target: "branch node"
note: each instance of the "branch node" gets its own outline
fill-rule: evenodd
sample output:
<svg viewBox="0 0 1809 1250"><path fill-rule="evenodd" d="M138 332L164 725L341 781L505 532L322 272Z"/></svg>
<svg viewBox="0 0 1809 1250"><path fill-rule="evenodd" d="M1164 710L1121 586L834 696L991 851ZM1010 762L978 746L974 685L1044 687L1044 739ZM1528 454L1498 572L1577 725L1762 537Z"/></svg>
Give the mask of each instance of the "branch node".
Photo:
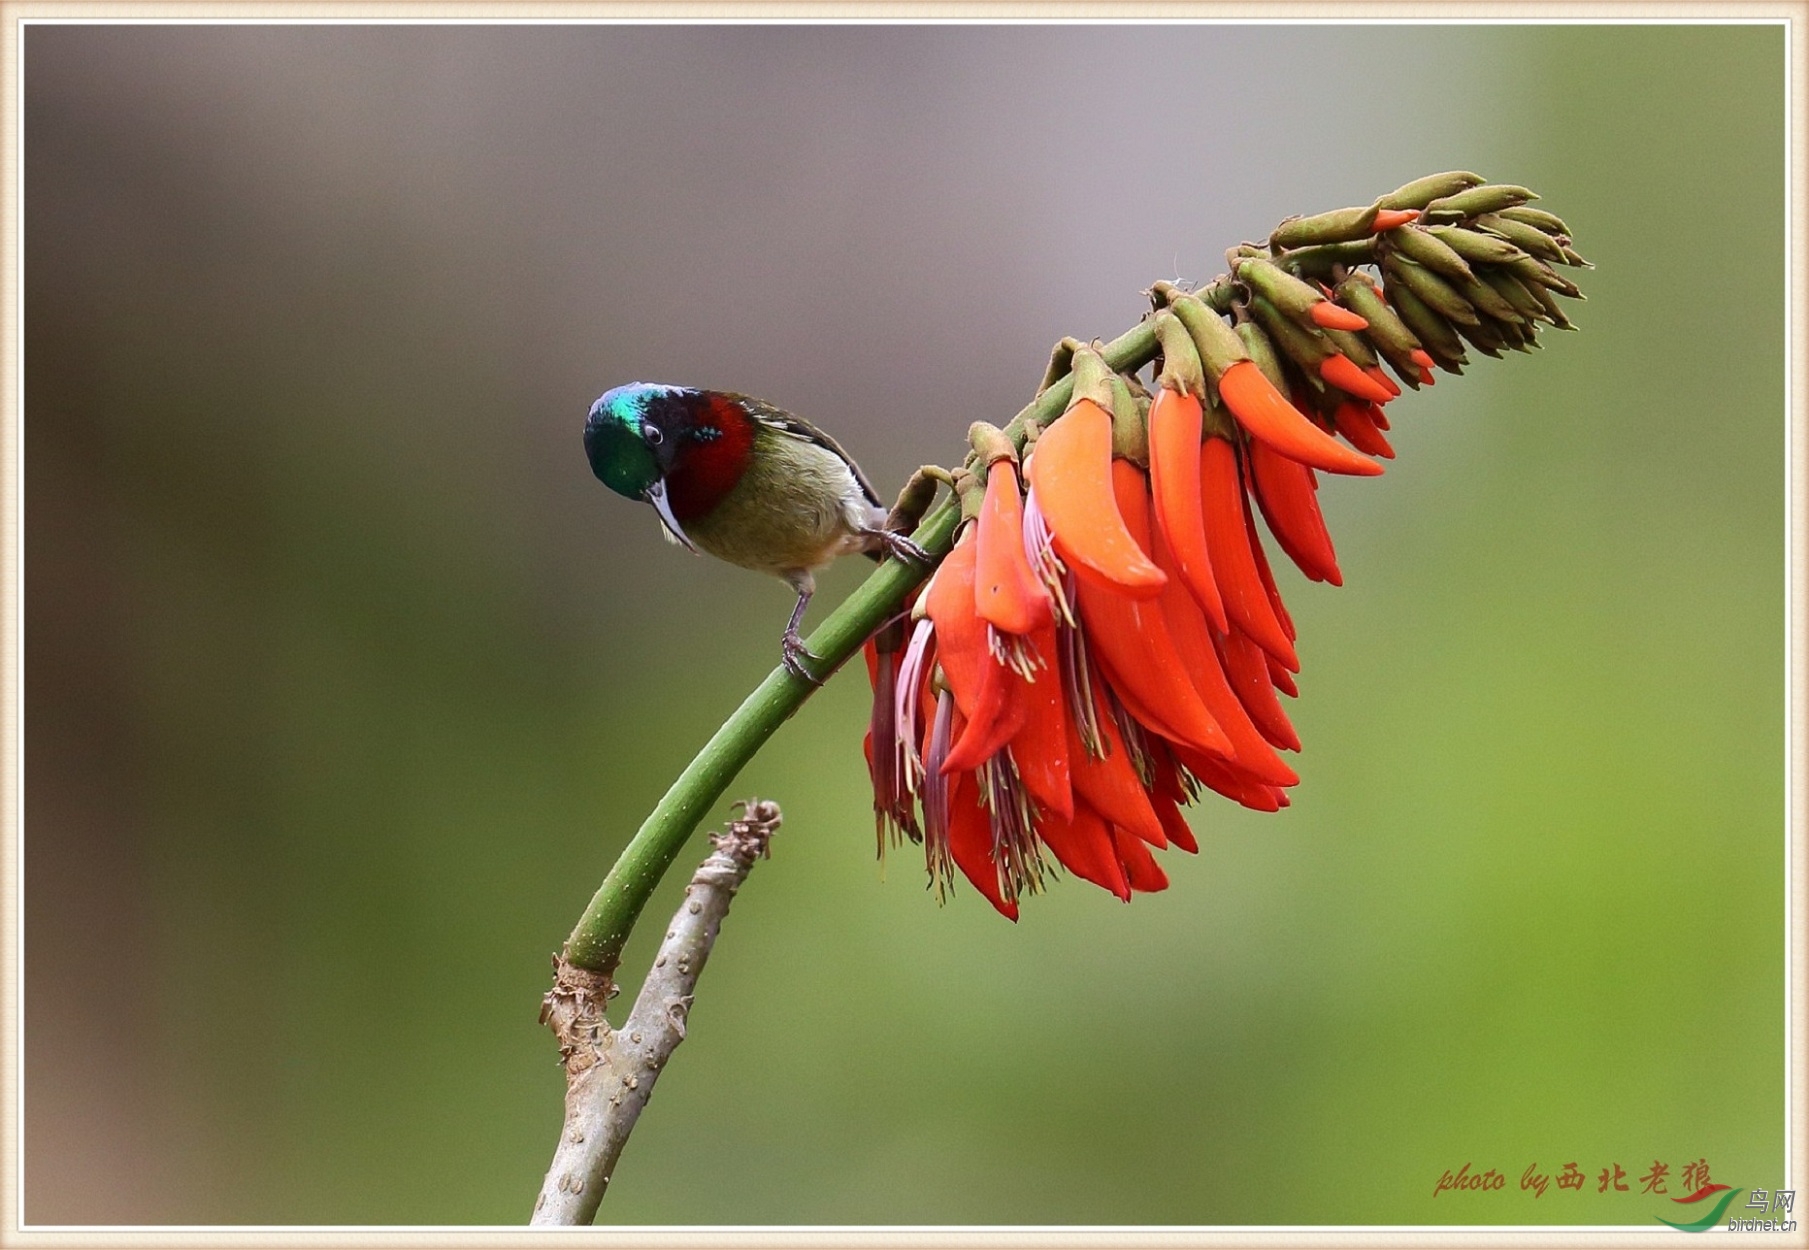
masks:
<svg viewBox="0 0 1809 1250"><path fill-rule="evenodd" d="M572 965L559 955L554 955L555 983L542 998L539 1021L552 1030L558 1043L560 1060L569 1080L605 1060L610 1028L605 1015L607 1003L619 990L608 975Z"/></svg>

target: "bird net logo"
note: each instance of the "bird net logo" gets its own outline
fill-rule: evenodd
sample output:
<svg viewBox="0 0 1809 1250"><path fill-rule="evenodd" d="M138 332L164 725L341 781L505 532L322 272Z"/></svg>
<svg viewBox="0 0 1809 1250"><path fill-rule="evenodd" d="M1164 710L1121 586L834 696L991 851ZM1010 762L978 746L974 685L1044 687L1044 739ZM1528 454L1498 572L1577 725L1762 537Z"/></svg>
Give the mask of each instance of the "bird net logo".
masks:
<svg viewBox="0 0 1809 1250"><path fill-rule="evenodd" d="M1713 1181L1706 1157L1686 1164L1674 1177L1669 1163L1657 1159L1636 1179L1616 1160L1593 1174L1571 1160L1555 1171L1541 1171L1537 1162L1528 1165L1519 1177L1519 1192L1534 1200L1544 1199L1548 1191L1667 1198L1672 1206L1654 1217L1660 1222L1684 1232L1704 1232L1724 1226L1727 1232L1794 1232L1798 1228L1793 1218L1795 1190L1744 1189ZM1445 1170L1435 1183L1434 1196L1508 1190L1510 1175L1497 1169L1476 1170L1468 1161L1456 1170ZM1746 1202L1736 1209L1732 1205L1743 1192L1748 1194Z"/></svg>

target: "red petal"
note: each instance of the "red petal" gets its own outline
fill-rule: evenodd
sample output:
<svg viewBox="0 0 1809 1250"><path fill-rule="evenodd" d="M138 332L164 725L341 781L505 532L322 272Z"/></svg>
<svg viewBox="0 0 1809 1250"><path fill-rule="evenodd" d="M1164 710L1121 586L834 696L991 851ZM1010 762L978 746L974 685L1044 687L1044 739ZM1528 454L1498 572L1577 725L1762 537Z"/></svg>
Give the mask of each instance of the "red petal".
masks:
<svg viewBox="0 0 1809 1250"><path fill-rule="evenodd" d="M1169 631L1159 602L1131 599L1091 583L1078 582L1075 595L1090 654L1101 661L1126 708L1140 722L1168 738L1214 754L1231 755L1232 745L1193 689ZM1147 486L1138 468L1120 460L1113 465L1119 505L1139 542L1148 542Z"/></svg>
<svg viewBox="0 0 1809 1250"><path fill-rule="evenodd" d="M1234 628L1219 640L1219 654L1232 689L1263 736L1275 746L1298 752L1301 744L1278 700L1268 675L1261 648Z"/></svg>
<svg viewBox="0 0 1809 1250"><path fill-rule="evenodd" d="M1070 735L1054 624L1050 624L1031 636L1030 642L1045 664L1023 692L1027 715L1022 728L1010 743L1011 755L1026 791L1043 810L1069 820L1074 809L1069 748Z"/></svg>
<svg viewBox="0 0 1809 1250"><path fill-rule="evenodd" d="M1340 354L1329 357L1321 363L1319 370L1321 376L1325 381L1349 394L1378 403L1386 403L1394 396L1347 357Z"/></svg>
<svg viewBox="0 0 1809 1250"><path fill-rule="evenodd" d="M1381 474L1383 467L1345 447L1312 423L1270 384L1253 361L1239 361L1226 370L1219 380L1220 396L1239 422L1250 434L1289 458L1334 472L1370 476Z"/></svg>
<svg viewBox="0 0 1809 1250"><path fill-rule="evenodd" d="M935 628L939 661L958 708L969 723L950 753L951 762L958 760L948 771L976 766L1021 728L1026 711L1023 700L1015 697L1014 684L1022 685L1014 674L999 664L991 654L986 635L987 626L976 614L974 588L976 543L964 539L945 558L927 592L925 609Z"/></svg>
<svg viewBox="0 0 1809 1250"><path fill-rule="evenodd" d="M977 615L1000 631L1024 636L1053 620L1053 610L1046 590L1029 565L1022 536L1023 510L1015 466L1006 458L993 463L978 524L975 586Z"/></svg>
<svg viewBox="0 0 1809 1250"><path fill-rule="evenodd" d="M950 781L949 846L951 857L960 870L1000 913L1015 922L1018 918L1017 900L1004 897L993 852L990 819L979 799L978 785L971 773L962 773Z"/></svg>
<svg viewBox="0 0 1809 1250"><path fill-rule="evenodd" d="M1171 844L1189 854L1197 854L1199 848L1194 833L1174 800L1159 796L1154 801L1154 807Z"/></svg>
<svg viewBox="0 0 1809 1250"><path fill-rule="evenodd" d="M1398 398L1402 393L1400 386L1382 370L1378 364L1362 370L1369 376L1390 393L1391 396Z"/></svg>
<svg viewBox="0 0 1809 1250"><path fill-rule="evenodd" d="M1134 597L1153 597L1161 588L1163 577L1126 529L1113 502L1110 472L1112 438L1111 417L1094 402L1080 399L1065 414L1041 434L1031 458L1030 475L1059 553L1077 573L1103 581Z"/></svg>
<svg viewBox="0 0 1809 1250"><path fill-rule="evenodd" d="M1273 813L1288 804L1286 794L1280 788L1264 784L1241 770L1215 759L1195 754L1183 757L1188 767L1203 784L1214 791L1253 810Z"/></svg>
<svg viewBox="0 0 1809 1250"><path fill-rule="evenodd" d="M1300 779L1257 729L1229 685L1204 618L1188 596L1174 592L1172 579L1170 588L1165 589L1162 601L1178 651L1187 665L1189 678L1232 744L1235 762L1264 781L1280 785L1294 785ZM1160 542L1155 552L1159 566L1163 566L1168 554ZM1169 797L1177 799L1183 795L1177 786Z"/></svg>
<svg viewBox="0 0 1809 1250"><path fill-rule="evenodd" d="M1380 411L1372 405L1355 401L1345 401L1338 406L1334 416L1334 423L1340 432L1360 451L1390 459L1394 458L1394 450L1378 427L1371 414Z"/></svg>
<svg viewBox="0 0 1809 1250"><path fill-rule="evenodd" d="M1205 528L1213 566L1230 620L1291 670L1299 669L1293 646L1283 630L1258 575L1244 516L1243 493L1235 450L1228 441L1213 436L1200 447L1200 459Z"/></svg>
<svg viewBox="0 0 1809 1250"><path fill-rule="evenodd" d="M1125 901L1129 900L1131 889L1115 851L1109 830L1101 817L1083 802L1076 804L1071 821L1046 817L1038 822L1037 833L1062 865L1077 876L1106 889Z"/></svg>
<svg viewBox="0 0 1809 1250"><path fill-rule="evenodd" d="M1132 890L1138 892L1156 892L1166 889L1169 883L1167 877L1143 842L1123 829L1114 827L1112 831L1114 846Z"/></svg>
<svg viewBox="0 0 1809 1250"><path fill-rule="evenodd" d="M1256 440L1247 445L1254 494L1272 533L1288 555L1308 578L1341 586L1342 579L1331 540L1316 499L1316 490L1307 467L1286 457Z"/></svg>
<svg viewBox="0 0 1809 1250"><path fill-rule="evenodd" d="M1149 412L1150 475L1157 528L1166 540L1185 584L1220 632L1227 628L1227 617L1213 573L1201 511L1200 455L1202 412L1198 399L1164 387L1160 387Z"/></svg>
<svg viewBox="0 0 1809 1250"><path fill-rule="evenodd" d="M1359 331L1367 329L1369 325L1368 321L1360 315L1327 300L1312 305L1309 313L1311 320L1318 326L1348 331Z"/></svg>
<svg viewBox="0 0 1809 1250"><path fill-rule="evenodd" d="M1264 655L1271 682L1278 691L1291 697L1298 697L1298 687L1292 674L1285 669L1271 656Z"/></svg>
<svg viewBox="0 0 1809 1250"><path fill-rule="evenodd" d="M1078 798L1112 824L1126 828L1156 846L1166 846L1166 837L1131 760L1114 720L1096 698L1097 721L1106 751L1103 757L1093 757L1084 747L1074 726L1070 725L1068 749L1072 767L1073 785Z"/></svg>

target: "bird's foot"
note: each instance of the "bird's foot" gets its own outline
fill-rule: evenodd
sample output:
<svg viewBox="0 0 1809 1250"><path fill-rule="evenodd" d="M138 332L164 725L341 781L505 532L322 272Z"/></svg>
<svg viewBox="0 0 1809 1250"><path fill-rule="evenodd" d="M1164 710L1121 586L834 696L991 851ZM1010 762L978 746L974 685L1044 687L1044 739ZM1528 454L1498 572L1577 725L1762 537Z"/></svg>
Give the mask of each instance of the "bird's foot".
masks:
<svg viewBox="0 0 1809 1250"><path fill-rule="evenodd" d="M808 651L802 638L796 629L788 629L782 639L782 664L791 673L813 686L822 686L825 682L806 666L806 660L812 666L820 664L820 659Z"/></svg>
<svg viewBox="0 0 1809 1250"><path fill-rule="evenodd" d="M935 562L932 557L921 546L905 535L891 530L876 530L874 535L886 555L903 563L914 563L926 568Z"/></svg>

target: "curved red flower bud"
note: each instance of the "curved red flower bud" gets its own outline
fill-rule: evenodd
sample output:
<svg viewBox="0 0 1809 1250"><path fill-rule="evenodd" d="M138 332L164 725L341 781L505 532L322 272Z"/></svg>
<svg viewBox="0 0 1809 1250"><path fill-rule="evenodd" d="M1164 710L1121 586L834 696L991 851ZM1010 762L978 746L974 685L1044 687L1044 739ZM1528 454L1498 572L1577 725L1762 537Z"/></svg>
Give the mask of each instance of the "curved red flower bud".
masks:
<svg viewBox="0 0 1809 1250"><path fill-rule="evenodd" d="M939 662L957 706L966 722L942 765L945 773L972 769L996 752L1022 727L1028 710L1018 694L1021 680L992 656L987 639L987 626L975 612L976 542L963 538L943 561L925 594L925 611L935 627Z"/></svg>
<svg viewBox="0 0 1809 1250"><path fill-rule="evenodd" d="M1257 440L1246 444L1255 497L1271 530L1284 551L1309 579L1341 586L1342 576L1337 564L1334 548L1316 499L1316 487L1308 467L1278 453Z"/></svg>
<svg viewBox="0 0 1809 1250"><path fill-rule="evenodd" d="M1244 361L1232 365L1219 379L1220 396L1244 429L1283 455L1307 465L1345 474L1373 476L1382 473L1381 466L1349 449L1313 424L1269 383L1254 362Z"/></svg>
<svg viewBox="0 0 1809 1250"><path fill-rule="evenodd" d="M1372 415L1379 410L1372 405L1355 401L1345 401L1339 405L1334 414L1334 423L1338 430L1357 449L1368 454L1390 459L1394 458L1394 450L1380 430Z"/></svg>
<svg viewBox="0 0 1809 1250"><path fill-rule="evenodd" d="M977 699L980 716L968 721L964 729L954 740L943 766L945 774L976 769L1004 748L1022 729L1028 717L1028 707L1024 695L1026 684L1014 670L995 661L986 665L984 681Z"/></svg>
<svg viewBox="0 0 1809 1250"><path fill-rule="evenodd" d="M1213 754L1232 755L1232 746L1195 691L1167 627L1159 601L1132 599L1097 584L1080 582L1075 591L1090 653L1099 660L1121 700L1135 719L1165 737ZM1148 489L1140 469L1120 460L1113 465L1118 506L1140 542L1149 540Z"/></svg>
<svg viewBox="0 0 1809 1250"><path fill-rule="evenodd" d="M1163 576L1127 531L1114 503L1111 482L1112 423L1110 415L1092 400L1078 400L1038 438L1029 469L1042 513L1051 528L1057 551L1077 573L1136 598L1152 598L1162 587Z"/></svg>
<svg viewBox="0 0 1809 1250"><path fill-rule="evenodd" d="M1297 630L1283 601L1272 573L1253 513L1246 498L1242 501L1247 538L1260 580L1264 587L1273 612L1290 643L1297 641Z"/></svg>
<svg viewBox="0 0 1809 1250"><path fill-rule="evenodd" d="M1371 365L1363 369L1364 373L1375 381L1386 390L1392 397L1397 398L1403 393L1399 385L1378 365Z"/></svg>
<svg viewBox="0 0 1809 1250"><path fill-rule="evenodd" d="M1037 834L1062 865L1077 876L1106 889L1124 901L1130 901L1131 888L1114 847L1110 830L1100 815L1083 802L1078 802L1070 818L1057 819L1046 816L1037 824Z"/></svg>
<svg viewBox="0 0 1809 1250"><path fill-rule="evenodd" d="M1275 746L1299 752L1301 742L1280 705L1270 680L1261 647L1234 628L1218 640L1218 653L1232 689L1263 736Z"/></svg>
<svg viewBox="0 0 1809 1250"><path fill-rule="evenodd" d="M1019 914L1018 901L1004 894L998 865L994 853L994 841L988 813L980 801L978 783L971 773L963 772L951 779L948 818L948 851L956 866L999 913L1016 922Z"/></svg>
<svg viewBox="0 0 1809 1250"><path fill-rule="evenodd" d="M1251 810L1273 812L1288 804L1287 796L1280 788L1263 783L1224 761L1196 754L1182 754L1182 760L1203 785Z"/></svg>
<svg viewBox="0 0 1809 1250"><path fill-rule="evenodd" d="M1166 847L1167 840L1113 718L1102 706L1097 717L1105 750L1104 756L1094 756L1083 747L1075 730L1070 727L1069 752L1073 770L1073 783L1077 798L1115 826L1127 829L1156 846Z"/></svg>
<svg viewBox="0 0 1809 1250"><path fill-rule="evenodd" d="M1189 854L1198 854L1198 843L1176 801L1164 795L1158 795L1151 798L1154 808L1171 844Z"/></svg>
<svg viewBox="0 0 1809 1250"><path fill-rule="evenodd" d="M1326 300L1311 306L1309 313L1311 320L1320 327L1351 331L1359 331L1367 329L1369 325L1368 321L1358 314L1330 301Z"/></svg>
<svg viewBox="0 0 1809 1250"><path fill-rule="evenodd" d="M1227 626L1226 612L1214 577L1202 516L1200 466L1202 408L1197 397L1160 386L1149 410L1150 474L1157 526L1175 559L1176 570L1194 597L1221 633Z"/></svg>
<svg viewBox="0 0 1809 1250"><path fill-rule="evenodd" d="M1335 354L1321 362L1319 369L1321 377L1330 384L1352 395L1378 403L1387 403L1394 397L1385 387L1378 383L1345 355Z"/></svg>
<svg viewBox="0 0 1809 1250"><path fill-rule="evenodd" d="M1269 784L1289 786L1299 783L1298 775L1278 754L1266 738L1260 733L1230 687L1205 620L1189 596L1176 592L1172 586L1161 596L1170 631L1196 690L1233 746L1232 760L1243 770ZM1165 567L1170 555L1159 541L1155 550L1159 566ZM1185 797L1177 785L1170 796L1178 800Z"/></svg>
<svg viewBox="0 0 1809 1250"><path fill-rule="evenodd" d="M997 460L989 467L987 488L977 526L975 595L977 616L1005 634L1026 635L1053 621L1053 610L1048 594L1032 570L1024 549L1022 500L1015 465L1008 459Z"/></svg>
<svg viewBox="0 0 1809 1250"><path fill-rule="evenodd" d="M1115 851L1133 892L1158 892L1169 887L1168 879L1144 843L1124 829L1113 826L1112 833Z"/></svg>
<svg viewBox="0 0 1809 1250"><path fill-rule="evenodd" d="M1415 348L1409 353L1410 358L1420 371L1420 380L1423 385L1433 385L1436 381L1436 375L1432 372L1436 362L1432 356L1422 349Z"/></svg>
<svg viewBox="0 0 1809 1250"><path fill-rule="evenodd" d="M1296 654L1277 617L1257 571L1244 516L1243 491L1234 447L1223 438L1211 437L1200 447L1200 459L1205 528L1213 565L1230 621L1291 670L1299 670Z"/></svg>
<svg viewBox="0 0 1809 1250"><path fill-rule="evenodd" d="M1010 753L1024 788L1044 812L1069 820L1074 812L1069 727L1055 625L1051 622L1031 635L1029 641L1041 663L1022 694L1027 714L1023 726L1009 743Z"/></svg>
<svg viewBox="0 0 1809 1250"><path fill-rule="evenodd" d="M1285 669L1271 656L1264 655L1271 683L1279 692L1293 698L1297 698L1299 691L1294 676Z"/></svg>
<svg viewBox="0 0 1809 1250"><path fill-rule="evenodd" d="M1419 210L1389 209L1379 210L1371 229L1372 234L1384 233L1416 221L1420 215Z"/></svg>

